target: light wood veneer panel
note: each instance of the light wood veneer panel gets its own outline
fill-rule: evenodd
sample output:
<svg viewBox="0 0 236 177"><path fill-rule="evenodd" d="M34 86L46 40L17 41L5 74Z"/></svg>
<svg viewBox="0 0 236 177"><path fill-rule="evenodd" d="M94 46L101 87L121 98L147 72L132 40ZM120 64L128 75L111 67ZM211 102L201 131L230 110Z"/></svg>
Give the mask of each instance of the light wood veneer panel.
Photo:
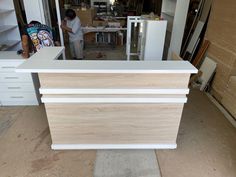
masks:
<svg viewBox="0 0 236 177"><path fill-rule="evenodd" d="M45 104L52 137L53 144L175 144L183 107L183 104Z"/></svg>
<svg viewBox="0 0 236 177"><path fill-rule="evenodd" d="M176 89L180 88L183 89L188 88L188 85L190 74L50 74L40 73L39 75L41 86L41 88L131 88L149 88L172 89Z"/></svg>

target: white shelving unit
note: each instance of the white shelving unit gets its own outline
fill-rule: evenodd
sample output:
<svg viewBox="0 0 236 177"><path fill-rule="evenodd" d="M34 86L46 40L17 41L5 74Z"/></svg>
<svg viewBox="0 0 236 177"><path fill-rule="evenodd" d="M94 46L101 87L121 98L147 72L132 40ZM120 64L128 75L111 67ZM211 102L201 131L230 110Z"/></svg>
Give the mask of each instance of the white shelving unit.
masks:
<svg viewBox="0 0 236 177"><path fill-rule="evenodd" d="M154 60L159 60L159 61L163 59L163 52L167 27L167 21L165 20L151 20L144 18L140 16L128 16L127 29L127 35L126 50L127 60L130 60L131 56L138 56L139 60L145 60L143 61ZM138 29L133 29L139 26L139 28L138 39L135 44L132 44L132 34L133 32ZM137 50L133 53L132 46L137 46Z"/></svg>
<svg viewBox="0 0 236 177"><path fill-rule="evenodd" d="M165 56L169 59L171 59L171 55L173 51L174 52L179 55L180 53L184 32L186 21L190 0L163 0L162 5L162 10L161 14L162 18L163 18L168 21L167 28L167 30L165 42L165 46L164 53L168 56Z"/></svg>
<svg viewBox="0 0 236 177"><path fill-rule="evenodd" d="M21 40L19 30L17 21L16 17L16 13L15 13L13 0L0 0L0 51L4 51L8 50L15 51L21 48L20 43Z"/></svg>
<svg viewBox="0 0 236 177"><path fill-rule="evenodd" d="M97 10L97 15L106 15L108 11L108 8L110 4L110 1L108 0L92 0L90 1L91 5L90 3L91 7L98 9Z"/></svg>

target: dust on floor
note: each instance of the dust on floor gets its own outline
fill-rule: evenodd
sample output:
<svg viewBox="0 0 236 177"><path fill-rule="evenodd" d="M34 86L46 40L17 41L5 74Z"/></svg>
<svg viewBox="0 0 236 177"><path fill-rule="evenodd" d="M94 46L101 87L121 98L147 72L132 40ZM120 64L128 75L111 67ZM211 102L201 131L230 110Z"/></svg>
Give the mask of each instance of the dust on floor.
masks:
<svg viewBox="0 0 236 177"><path fill-rule="evenodd" d="M50 149L51 141L44 106L42 105L38 107L34 106L30 107L0 107L0 120L9 119L11 123L0 124L0 127L5 127L3 132L1 130L0 139L0 176L3 177L70 177L92 177L93 175L94 162L96 157L96 151L53 151Z"/></svg>

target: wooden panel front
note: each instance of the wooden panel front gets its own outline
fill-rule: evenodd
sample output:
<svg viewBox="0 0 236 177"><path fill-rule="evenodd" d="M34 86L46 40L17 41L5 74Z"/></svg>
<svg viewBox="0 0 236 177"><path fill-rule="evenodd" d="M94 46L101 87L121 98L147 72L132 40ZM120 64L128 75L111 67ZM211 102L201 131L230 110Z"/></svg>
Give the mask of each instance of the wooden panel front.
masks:
<svg viewBox="0 0 236 177"><path fill-rule="evenodd" d="M183 107L183 104L45 104L46 108L53 144L163 144L175 144Z"/></svg>
<svg viewBox="0 0 236 177"><path fill-rule="evenodd" d="M91 88L122 88L142 88L171 89L183 89L188 88L188 85L190 74L50 74L40 73L39 75L41 86L41 88Z"/></svg>

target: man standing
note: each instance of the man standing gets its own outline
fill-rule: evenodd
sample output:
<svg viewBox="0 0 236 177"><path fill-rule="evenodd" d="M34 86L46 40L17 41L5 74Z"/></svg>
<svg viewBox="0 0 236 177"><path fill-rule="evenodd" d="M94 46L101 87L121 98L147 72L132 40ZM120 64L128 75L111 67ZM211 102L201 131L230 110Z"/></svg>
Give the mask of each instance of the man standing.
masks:
<svg viewBox="0 0 236 177"><path fill-rule="evenodd" d="M73 59L83 59L83 49L84 45L83 34L80 20L76 15L75 11L71 9L67 9L65 13L65 19L62 23L61 27L64 31L68 32L69 36L70 48Z"/></svg>

